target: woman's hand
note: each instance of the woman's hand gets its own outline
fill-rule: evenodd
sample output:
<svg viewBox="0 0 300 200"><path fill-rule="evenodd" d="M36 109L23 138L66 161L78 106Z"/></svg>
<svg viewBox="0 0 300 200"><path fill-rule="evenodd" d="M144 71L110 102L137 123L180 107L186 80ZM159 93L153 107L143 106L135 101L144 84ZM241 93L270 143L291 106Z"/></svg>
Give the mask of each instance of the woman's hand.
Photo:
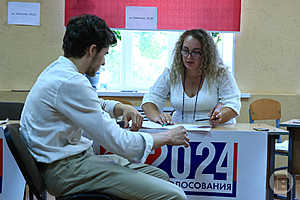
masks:
<svg viewBox="0 0 300 200"><path fill-rule="evenodd" d="M142 108L147 118L152 121L163 125L164 124L173 124L171 115L166 113L160 113L156 105L150 102L148 102L144 104L143 103Z"/></svg>
<svg viewBox="0 0 300 200"><path fill-rule="evenodd" d="M228 121L237 116L237 113L232 109L228 107L223 107L223 105L221 104L217 104L217 105L212 112L210 119L210 123L212 127L214 127L219 124L222 124Z"/></svg>
<svg viewBox="0 0 300 200"><path fill-rule="evenodd" d="M166 113L160 113L154 116L150 116L149 120L150 118L150 120L160 124L162 125L165 124L173 124L171 115Z"/></svg>

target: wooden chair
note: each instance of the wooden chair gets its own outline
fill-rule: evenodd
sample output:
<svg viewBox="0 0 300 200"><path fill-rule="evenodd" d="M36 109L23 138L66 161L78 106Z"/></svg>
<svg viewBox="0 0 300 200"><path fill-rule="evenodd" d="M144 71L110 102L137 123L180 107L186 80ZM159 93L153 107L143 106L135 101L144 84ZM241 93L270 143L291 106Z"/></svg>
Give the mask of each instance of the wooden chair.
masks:
<svg viewBox="0 0 300 200"><path fill-rule="evenodd" d="M277 100L262 98L264 99L260 99L256 100L250 104L249 109L249 121L250 123L254 123L254 121L261 120L275 120L276 128L280 128L281 109L281 105L280 102L276 101ZM276 153L280 154L287 155L287 152L280 150L279 152L279 149ZM281 142L281 137L279 137L278 142Z"/></svg>
<svg viewBox="0 0 300 200"><path fill-rule="evenodd" d="M19 132L20 125L17 123L15 124L8 124L4 132L7 144L21 171L29 187L29 190L33 193L37 200L46 200L46 188L42 178L40 172L34 159L31 155L25 144L23 137ZM60 197L56 197L56 200L117 200L109 195L95 192L88 192L86 193L78 193L64 196ZM30 200L33 200L33 195L30 195Z"/></svg>
<svg viewBox="0 0 300 200"><path fill-rule="evenodd" d="M277 101L272 99L258 99L250 104L249 111L249 119L250 123L254 123L255 120L275 120L276 124L276 127L279 128L280 126L281 110L281 106L280 102Z"/></svg>
<svg viewBox="0 0 300 200"><path fill-rule="evenodd" d="M261 120L275 120L276 128L280 128L281 110L281 106L280 102L276 101L277 100L262 98L264 99L260 99L256 100L250 104L249 109L249 121L250 123L254 123L254 121ZM275 148L275 154L279 155L288 156L288 151L284 150L280 150ZM282 166L284 167L279 167L274 169L274 173L276 171L282 170L286 170L289 168L286 166ZM273 194L278 198L282 197L282 200L286 198L278 194ZM278 142L281 142L281 137L279 137Z"/></svg>

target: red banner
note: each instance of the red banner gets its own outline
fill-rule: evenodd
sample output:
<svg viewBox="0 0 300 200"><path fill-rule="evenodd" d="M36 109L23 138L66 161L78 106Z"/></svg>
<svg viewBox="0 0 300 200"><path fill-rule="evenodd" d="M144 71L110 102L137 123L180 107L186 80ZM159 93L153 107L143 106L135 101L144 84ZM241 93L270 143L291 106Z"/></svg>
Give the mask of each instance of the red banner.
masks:
<svg viewBox="0 0 300 200"><path fill-rule="evenodd" d="M241 0L159 0L161 1L155 0L65 0L65 25L69 21L70 17L77 16L83 14L94 14L105 20L111 28L125 28L125 11L127 6L153 7L157 7L157 29L162 30L185 30L197 28L202 28L211 31L240 31Z"/></svg>

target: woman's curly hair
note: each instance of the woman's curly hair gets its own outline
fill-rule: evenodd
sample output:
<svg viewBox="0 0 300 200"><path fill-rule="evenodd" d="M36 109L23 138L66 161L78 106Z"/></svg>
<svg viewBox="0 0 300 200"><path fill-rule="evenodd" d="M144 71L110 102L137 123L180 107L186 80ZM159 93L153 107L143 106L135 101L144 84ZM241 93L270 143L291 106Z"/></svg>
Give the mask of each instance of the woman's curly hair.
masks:
<svg viewBox="0 0 300 200"><path fill-rule="evenodd" d="M216 79L219 75L225 71L222 60L220 58L217 51L216 45L213 39L209 33L202 29L191 29L193 30L188 30L183 33L180 37L176 44L174 51L174 56L171 68L170 79L172 85L181 81L184 74L185 67L183 61L181 53L182 48L184 40L189 36L191 36L196 39L201 43L201 51L200 49L201 57L201 65L198 70L202 72L207 81L209 86L211 85L212 81Z"/></svg>

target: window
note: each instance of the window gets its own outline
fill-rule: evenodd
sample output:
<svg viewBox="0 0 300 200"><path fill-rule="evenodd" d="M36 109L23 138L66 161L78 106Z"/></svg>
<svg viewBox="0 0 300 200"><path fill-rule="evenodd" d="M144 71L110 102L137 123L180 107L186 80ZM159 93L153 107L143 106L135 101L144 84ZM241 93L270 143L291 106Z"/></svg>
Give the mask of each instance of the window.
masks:
<svg viewBox="0 0 300 200"><path fill-rule="evenodd" d="M106 62L105 66L102 66L100 70L100 78L96 89L103 91L124 91L128 90L147 91L154 83L158 77L163 71L165 67L170 67L172 60L172 54L176 42L183 31L143 31L119 30L121 36L121 40L118 40L118 45L111 48L109 53L106 57ZM220 55L223 59L225 65L230 66L232 72L233 61L234 33L217 33L215 39ZM219 42L216 41L219 37Z"/></svg>

